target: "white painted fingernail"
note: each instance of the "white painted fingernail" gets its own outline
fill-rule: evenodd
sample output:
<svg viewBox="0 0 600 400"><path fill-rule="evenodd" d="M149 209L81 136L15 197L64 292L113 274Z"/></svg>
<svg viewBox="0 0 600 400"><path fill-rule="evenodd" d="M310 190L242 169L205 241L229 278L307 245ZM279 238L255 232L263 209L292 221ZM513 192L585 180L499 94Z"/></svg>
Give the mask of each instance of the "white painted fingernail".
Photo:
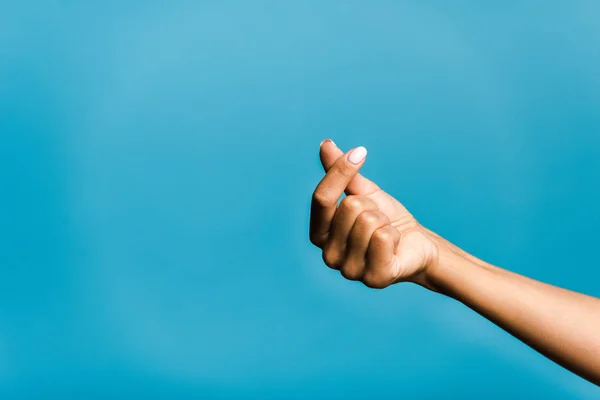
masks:
<svg viewBox="0 0 600 400"><path fill-rule="evenodd" d="M326 139L324 140L320 143L320 147L327 141L331 142L333 145L337 147L337 145L333 142L334 141L330 139Z"/></svg>
<svg viewBox="0 0 600 400"><path fill-rule="evenodd" d="M367 154L367 151L365 147L361 146L356 148L349 154L348 159L349 162L356 165L363 161Z"/></svg>

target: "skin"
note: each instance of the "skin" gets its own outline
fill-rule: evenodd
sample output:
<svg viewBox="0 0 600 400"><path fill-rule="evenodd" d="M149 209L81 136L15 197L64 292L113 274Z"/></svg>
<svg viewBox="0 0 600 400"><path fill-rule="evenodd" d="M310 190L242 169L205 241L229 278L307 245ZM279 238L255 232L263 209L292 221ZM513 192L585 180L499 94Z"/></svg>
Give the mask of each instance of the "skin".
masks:
<svg viewBox="0 0 600 400"><path fill-rule="evenodd" d="M381 289L399 282L412 282L436 292L456 299L516 337L550 359L591 382L600 385L600 299L546 284L491 265L467 253L421 225L401 203L358 172L365 162L364 158L356 164L351 161L360 148L344 153L330 139L321 143L320 158L326 173L314 191L311 206L310 241L322 250L323 259L326 265L339 271L346 279L360 281L370 288ZM344 191L347 195L339 202Z"/></svg>

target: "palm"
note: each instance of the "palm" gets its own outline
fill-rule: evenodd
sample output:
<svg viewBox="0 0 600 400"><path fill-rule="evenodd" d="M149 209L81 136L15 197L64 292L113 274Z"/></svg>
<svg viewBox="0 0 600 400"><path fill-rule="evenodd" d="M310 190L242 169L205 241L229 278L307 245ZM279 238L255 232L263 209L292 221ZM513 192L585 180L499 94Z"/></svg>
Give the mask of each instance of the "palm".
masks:
<svg viewBox="0 0 600 400"><path fill-rule="evenodd" d="M402 227L407 225L409 226L417 222L406 208L397 200L381 189L378 189L371 193L365 193L364 195L375 202L379 210L389 218L393 226L398 227Z"/></svg>

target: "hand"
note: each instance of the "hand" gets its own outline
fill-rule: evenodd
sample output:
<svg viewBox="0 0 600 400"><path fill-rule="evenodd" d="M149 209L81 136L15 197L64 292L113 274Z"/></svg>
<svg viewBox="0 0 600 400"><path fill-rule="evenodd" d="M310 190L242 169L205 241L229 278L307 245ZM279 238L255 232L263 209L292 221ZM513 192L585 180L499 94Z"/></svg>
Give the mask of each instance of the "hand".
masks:
<svg viewBox="0 0 600 400"><path fill-rule="evenodd" d="M323 250L323 259L330 268L338 269L346 279L362 281L366 286L373 288L383 288L400 281L411 281L422 284L424 272L438 261L438 251L434 236L424 229L400 202L382 190L373 182L357 173L364 163L367 150L360 146L345 154L329 139L321 143L320 156L324 168L327 173L315 189L312 200L310 226L310 239L312 243ZM344 191L347 195L338 206L338 201Z"/></svg>
<svg viewBox="0 0 600 400"><path fill-rule="evenodd" d="M345 154L330 141L324 141L321 146L320 155L326 174L315 190L311 207L310 236L311 242L323 250L323 259L328 266L338 270L348 279L361 281L370 288L383 288L400 281L410 281L442 294L455 298L549 358L593 383L600 385L600 299L549 285L502 269L478 259L421 226L402 204L383 191L373 182L358 174L366 156L366 149L358 147ZM338 201L344 191L347 195L338 206Z"/></svg>

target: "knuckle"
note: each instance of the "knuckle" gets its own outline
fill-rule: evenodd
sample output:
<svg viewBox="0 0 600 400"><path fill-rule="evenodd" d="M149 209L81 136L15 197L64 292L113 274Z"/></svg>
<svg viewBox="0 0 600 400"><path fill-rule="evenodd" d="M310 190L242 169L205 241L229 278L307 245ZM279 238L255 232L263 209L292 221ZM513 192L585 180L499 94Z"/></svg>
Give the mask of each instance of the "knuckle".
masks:
<svg viewBox="0 0 600 400"><path fill-rule="evenodd" d="M355 195L348 195L341 201L340 206L346 209L351 210L362 210L364 207L364 203L361 198L361 196Z"/></svg>
<svg viewBox="0 0 600 400"><path fill-rule="evenodd" d="M351 270L347 270L343 269L339 271L341 272L341 274L345 279L353 281L357 281L361 279L361 275L359 272Z"/></svg>
<svg viewBox="0 0 600 400"><path fill-rule="evenodd" d="M318 247L321 247L322 243L322 239L319 235L312 233L309 234L309 239L312 244Z"/></svg>
<svg viewBox="0 0 600 400"><path fill-rule="evenodd" d="M361 213L358 218L358 222L363 225L371 226L378 223L381 219L380 213L376 211L370 210L366 210Z"/></svg>
<svg viewBox="0 0 600 400"><path fill-rule="evenodd" d="M341 259L338 253L334 250L330 248L328 248L322 252L322 257L325 264L329 267L333 269L340 269Z"/></svg>
<svg viewBox="0 0 600 400"><path fill-rule="evenodd" d="M385 227L383 227L376 230L375 231L372 236L372 239L379 242L386 242L391 240L392 239L392 235L390 231Z"/></svg>
<svg viewBox="0 0 600 400"><path fill-rule="evenodd" d="M343 268L340 268L340 272L343 277L348 280L355 281L357 281L361 279L363 274L362 269L364 269L360 266L346 263L346 264L341 267Z"/></svg>
<svg viewBox="0 0 600 400"><path fill-rule="evenodd" d="M312 202L315 204L322 206L329 204L329 196L323 191L318 189L316 190L315 190L312 196Z"/></svg>
<svg viewBox="0 0 600 400"><path fill-rule="evenodd" d="M382 289L388 286L388 282L385 278L378 274L371 272L366 272L361 281L366 286L373 289Z"/></svg>

